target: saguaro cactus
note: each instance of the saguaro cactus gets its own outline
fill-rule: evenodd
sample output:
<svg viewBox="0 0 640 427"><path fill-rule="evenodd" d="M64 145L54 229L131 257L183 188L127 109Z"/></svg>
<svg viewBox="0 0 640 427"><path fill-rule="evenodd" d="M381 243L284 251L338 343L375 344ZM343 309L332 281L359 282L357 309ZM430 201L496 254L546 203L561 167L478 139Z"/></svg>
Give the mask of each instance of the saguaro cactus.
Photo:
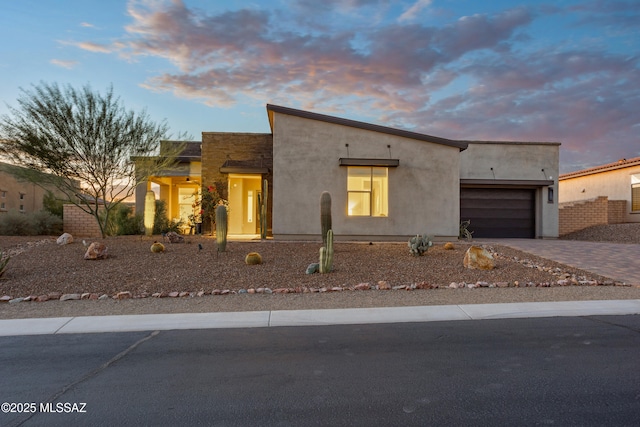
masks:
<svg viewBox="0 0 640 427"><path fill-rule="evenodd" d="M331 194L325 190L321 195L320 202L320 214L323 246L327 246L327 235L328 231L332 229L331 204Z"/></svg>
<svg viewBox="0 0 640 427"><path fill-rule="evenodd" d="M216 226L216 236L217 246L218 252L223 252L226 250L227 238L227 210L226 206L222 205L218 205L215 210Z"/></svg>
<svg viewBox="0 0 640 427"><path fill-rule="evenodd" d="M263 182L262 196L260 202L260 219L261 239L266 239L267 237L268 219L267 215L268 201L268 183L267 179L264 179Z"/></svg>
<svg viewBox="0 0 640 427"><path fill-rule="evenodd" d="M320 273L328 273L332 270L334 249L333 246L333 230L328 230L326 238L326 245L320 248L319 253L319 269Z"/></svg>

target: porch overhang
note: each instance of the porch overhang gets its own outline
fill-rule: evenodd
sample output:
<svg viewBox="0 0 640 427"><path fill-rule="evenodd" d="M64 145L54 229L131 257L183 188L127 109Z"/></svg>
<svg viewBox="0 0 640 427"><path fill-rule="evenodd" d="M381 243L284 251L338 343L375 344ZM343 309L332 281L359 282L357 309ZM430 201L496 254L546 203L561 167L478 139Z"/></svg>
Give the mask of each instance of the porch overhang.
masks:
<svg viewBox="0 0 640 427"><path fill-rule="evenodd" d="M555 185L553 180L511 180L489 179L460 179L460 186L499 186L510 187L514 186L525 187L543 187Z"/></svg>
<svg viewBox="0 0 640 427"><path fill-rule="evenodd" d="M339 166L360 166L383 167L399 167L399 159L389 159L367 158L339 158Z"/></svg>

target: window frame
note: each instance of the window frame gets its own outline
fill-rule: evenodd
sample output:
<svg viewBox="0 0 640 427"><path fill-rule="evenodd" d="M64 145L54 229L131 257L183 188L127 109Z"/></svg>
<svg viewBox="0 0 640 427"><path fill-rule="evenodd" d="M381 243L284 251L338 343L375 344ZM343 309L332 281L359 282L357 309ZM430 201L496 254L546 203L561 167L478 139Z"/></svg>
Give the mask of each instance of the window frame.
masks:
<svg viewBox="0 0 640 427"><path fill-rule="evenodd" d="M387 218L389 215L388 210L388 203L389 193L388 189L389 185L389 167L385 166L347 166L347 217L352 218L358 217L363 218ZM373 214L376 210L374 209L377 199L374 195L374 177L381 179L374 174L374 169L380 169L385 171L383 178L386 184L386 195L377 196L384 200L385 204L381 214ZM349 184L350 172L355 169L366 170L367 168L369 172L368 185L368 189L349 190ZM352 194L356 195L368 195L368 214L351 214L349 209Z"/></svg>
<svg viewBox="0 0 640 427"><path fill-rule="evenodd" d="M632 213L640 213L640 174L631 174L631 183L630 187L631 191L630 200L630 207Z"/></svg>

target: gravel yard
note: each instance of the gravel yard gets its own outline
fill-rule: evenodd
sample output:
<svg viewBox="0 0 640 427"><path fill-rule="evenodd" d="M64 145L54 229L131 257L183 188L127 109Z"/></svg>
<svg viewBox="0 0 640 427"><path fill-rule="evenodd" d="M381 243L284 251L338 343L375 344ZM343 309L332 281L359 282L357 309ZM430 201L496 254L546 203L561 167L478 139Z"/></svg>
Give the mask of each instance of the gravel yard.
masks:
<svg viewBox="0 0 640 427"><path fill-rule="evenodd" d="M546 301L576 299L613 299L640 298L640 289L614 286L588 286L585 281L612 284L609 279L559 264L502 246L492 246L496 259L496 268L488 272L463 268L462 261L469 243L456 241L454 250L446 250L438 243L422 257L411 257L405 243L335 243L334 272L327 274L304 274L309 263L317 262L320 242L233 241L228 244L226 253L217 253L214 238L187 235L185 243L167 244L165 253L151 253L150 247L154 240L138 236L105 238L109 254L106 260L84 260L85 245L79 241L63 246L56 245L54 237L20 237L0 236L0 249L13 254L7 271L0 281L0 296L21 297L61 294L80 294L109 295L109 300L26 302L0 304L0 318L205 311L229 311L443 304L479 303L518 301ZM619 232L621 241L637 244L640 225L624 226L597 232L612 239ZM382 281L393 287L414 286L437 289L417 289L410 291L352 290L356 285L367 283L374 287ZM249 266L244 263L245 254L256 251L262 255L263 265ZM541 284L554 284L564 278L583 282L583 286L540 287ZM451 282L462 285L483 282L492 287L449 289ZM251 295L242 293L260 288L270 288L274 294ZM121 292L130 292L134 298L119 300L110 298ZM183 298L153 298L153 294L164 296L182 292ZM317 293L322 289L338 288L342 291ZM227 291L229 295L209 295Z"/></svg>

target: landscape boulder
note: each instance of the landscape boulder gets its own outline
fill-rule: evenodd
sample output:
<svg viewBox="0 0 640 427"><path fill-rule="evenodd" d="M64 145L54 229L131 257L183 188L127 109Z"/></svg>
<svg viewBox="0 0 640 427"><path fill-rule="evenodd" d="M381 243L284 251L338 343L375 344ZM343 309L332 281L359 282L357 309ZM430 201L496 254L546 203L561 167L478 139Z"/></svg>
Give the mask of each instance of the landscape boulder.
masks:
<svg viewBox="0 0 640 427"><path fill-rule="evenodd" d="M98 242L92 242L89 246L84 256L84 260L89 260L106 259L108 255L107 251L107 247L105 244Z"/></svg>
<svg viewBox="0 0 640 427"><path fill-rule="evenodd" d="M56 243L59 245L64 245L69 244L73 242L73 237L71 234L67 233L63 233L62 235L57 238Z"/></svg>
<svg viewBox="0 0 640 427"><path fill-rule="evenodd" d="M166 237L169 241L171 243L184 243L184 237L181 235L175 232L168 232L167 234L166 232Z"/></svg>
<svg viewBox="0 0 640 427"><path fill-rule="evenodd" d="M478 246L470 246L466 253L464 257L463 264L465 268L473 269L486 270L491 270L495 268L495 262L493 257L490 252L486 249L482 247Z"/></svg>

